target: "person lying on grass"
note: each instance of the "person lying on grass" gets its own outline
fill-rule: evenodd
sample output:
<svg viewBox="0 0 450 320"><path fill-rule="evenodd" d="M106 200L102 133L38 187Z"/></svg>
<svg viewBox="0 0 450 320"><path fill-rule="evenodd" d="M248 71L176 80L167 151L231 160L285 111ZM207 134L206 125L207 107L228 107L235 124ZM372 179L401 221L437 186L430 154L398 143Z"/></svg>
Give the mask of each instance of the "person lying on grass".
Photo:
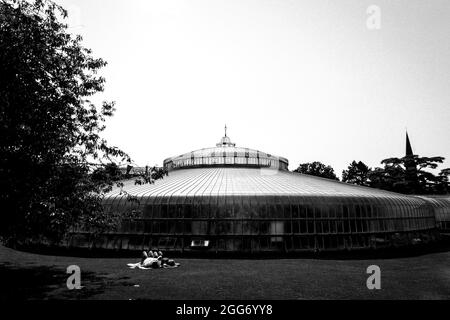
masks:
<svg viewBox="0 0 450 320"><path fill-rule="evenodd" d="M181 264L175 262L174 260L163 257L162 251L153 251L149 250L149 252L143 251L141 257L141 262L132 264L126 264L131 268L149 269L152 268L174 268L179 266Z"/></svg>
<svg viewBox="0 0 450 320"><path fill-rule="evenodd" d="M154 252L150 251L147 252L145 251L142 252L141 261L141 266L145 268L160 268L162 264L162 253L160 256L155 250Z"/></svg>

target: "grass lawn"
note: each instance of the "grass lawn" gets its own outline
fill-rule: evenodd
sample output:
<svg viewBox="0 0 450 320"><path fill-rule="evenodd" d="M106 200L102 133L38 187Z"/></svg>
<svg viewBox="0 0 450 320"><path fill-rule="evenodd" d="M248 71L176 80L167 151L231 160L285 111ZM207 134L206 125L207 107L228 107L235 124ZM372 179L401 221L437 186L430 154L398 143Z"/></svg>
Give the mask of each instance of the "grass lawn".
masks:
<svg viewBox="0 0 450 320"><path fill-rule="evenodd" d="M146 270L130 269L125 264L132 262L137 262L140 258L88 258L42 255L17 251L0 246L0 300L17 299L195 299L450 299L450 252L442 252L412 257L389 259L334 260L324 259L176 259L182 266L175 269ZM368 290L366 286L366 268L373 263L381 268L381 290ZM79 290L68 290L66 286L66 268L70 265L78 265L81 269L81 284L83 288Z"/></svg>

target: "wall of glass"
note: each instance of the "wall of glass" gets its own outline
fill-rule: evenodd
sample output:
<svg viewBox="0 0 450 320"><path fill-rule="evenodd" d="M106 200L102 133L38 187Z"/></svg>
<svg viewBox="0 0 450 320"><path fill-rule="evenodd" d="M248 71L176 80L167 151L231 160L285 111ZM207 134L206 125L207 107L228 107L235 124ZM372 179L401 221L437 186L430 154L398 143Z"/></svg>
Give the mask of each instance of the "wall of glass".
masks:
<svg viewBox="0 0 450 320"><path fill-rule="evenodd" d="M173 197L152 197L139 204L128 204L125 209L123 201L108 203L108 210L115 211L140 210L140 218L124 219L119 229L115 232L94 239L88 232L90 247L135 250L158 248L168 251L178 251L182 252L197 250L193 243L208 243L206 250L214 252L261 252L270 251L287 252L376 248L409 244L417 241L424 242L432 241L436 236L436 221L433 208L429 203L419 198L391 197L287 196L271 196L267 195L241 196L231 196ZM74 245L84 236L77 232L69 245Z"/></svg>
<svg viewBox="0 0 450 320"><path fill-rule="evenodd" d="M435 213L436 220L437 226L440 232L446 234L450 234L450 197L446 196L437 196L433 197L429 196L430 197L421 197L426 201L432 206Z"/></svg>

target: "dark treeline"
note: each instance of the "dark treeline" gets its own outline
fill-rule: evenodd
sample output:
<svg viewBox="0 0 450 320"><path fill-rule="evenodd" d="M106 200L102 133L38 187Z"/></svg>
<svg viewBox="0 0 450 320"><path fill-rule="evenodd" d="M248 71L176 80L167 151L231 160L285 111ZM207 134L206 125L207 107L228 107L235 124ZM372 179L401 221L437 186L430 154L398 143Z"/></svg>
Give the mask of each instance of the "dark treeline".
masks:
<svg viewBox="0 0 450 320"><path fill-rule="evenodd" d="M406 194L448 194L450 190L449 178L450 172L450 168L443 169L436 175L426 169L436 169L439 163L443 163L444 158L439 156L433 157L421 157L417 155L409 155L401 158L396 157L385 159L381 161L382 167L371 168L361 161L352 161L349 165L347 169L342 171L342 181L348 183L363 186L376 188ZM301 164L294 172L298 172L335 180L339 180L338 179L332 167L319 162Z"/></svg>

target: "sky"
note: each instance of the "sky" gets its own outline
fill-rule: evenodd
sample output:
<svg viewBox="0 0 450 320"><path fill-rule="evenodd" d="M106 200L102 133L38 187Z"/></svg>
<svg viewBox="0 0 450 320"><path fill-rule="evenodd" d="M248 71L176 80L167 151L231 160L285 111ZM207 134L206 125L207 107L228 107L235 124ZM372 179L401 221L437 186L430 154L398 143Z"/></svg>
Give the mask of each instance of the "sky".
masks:
<svg viewBox="0 0 450 320"><path fill-rule="evenodd" d="M405 129L409 134L414 153L423 156L443 156L448 159L438 168L450 168L450 2L446 0L398 0L394 1L336 0L325 1L261 0L168 0L160 1L138 0L56 0L69 11L69 32L84 36L83 45L92 49L95 56L105 59L109 64L100 72L106 79L105 91L95 97L96 101L111 100L116 102L116 114L107 121L103 137L129 154L137 165L162 165L163 159L198 149L214 146L224 134L224 124L228 126L228 135L237 146L247 147L289 158L291 171L304 162L319 161L332 166L339 176L352 160L363 161L371 167L379 166L382 159L405 154ZM368 7L376 5L376 14Z"/></svg>

